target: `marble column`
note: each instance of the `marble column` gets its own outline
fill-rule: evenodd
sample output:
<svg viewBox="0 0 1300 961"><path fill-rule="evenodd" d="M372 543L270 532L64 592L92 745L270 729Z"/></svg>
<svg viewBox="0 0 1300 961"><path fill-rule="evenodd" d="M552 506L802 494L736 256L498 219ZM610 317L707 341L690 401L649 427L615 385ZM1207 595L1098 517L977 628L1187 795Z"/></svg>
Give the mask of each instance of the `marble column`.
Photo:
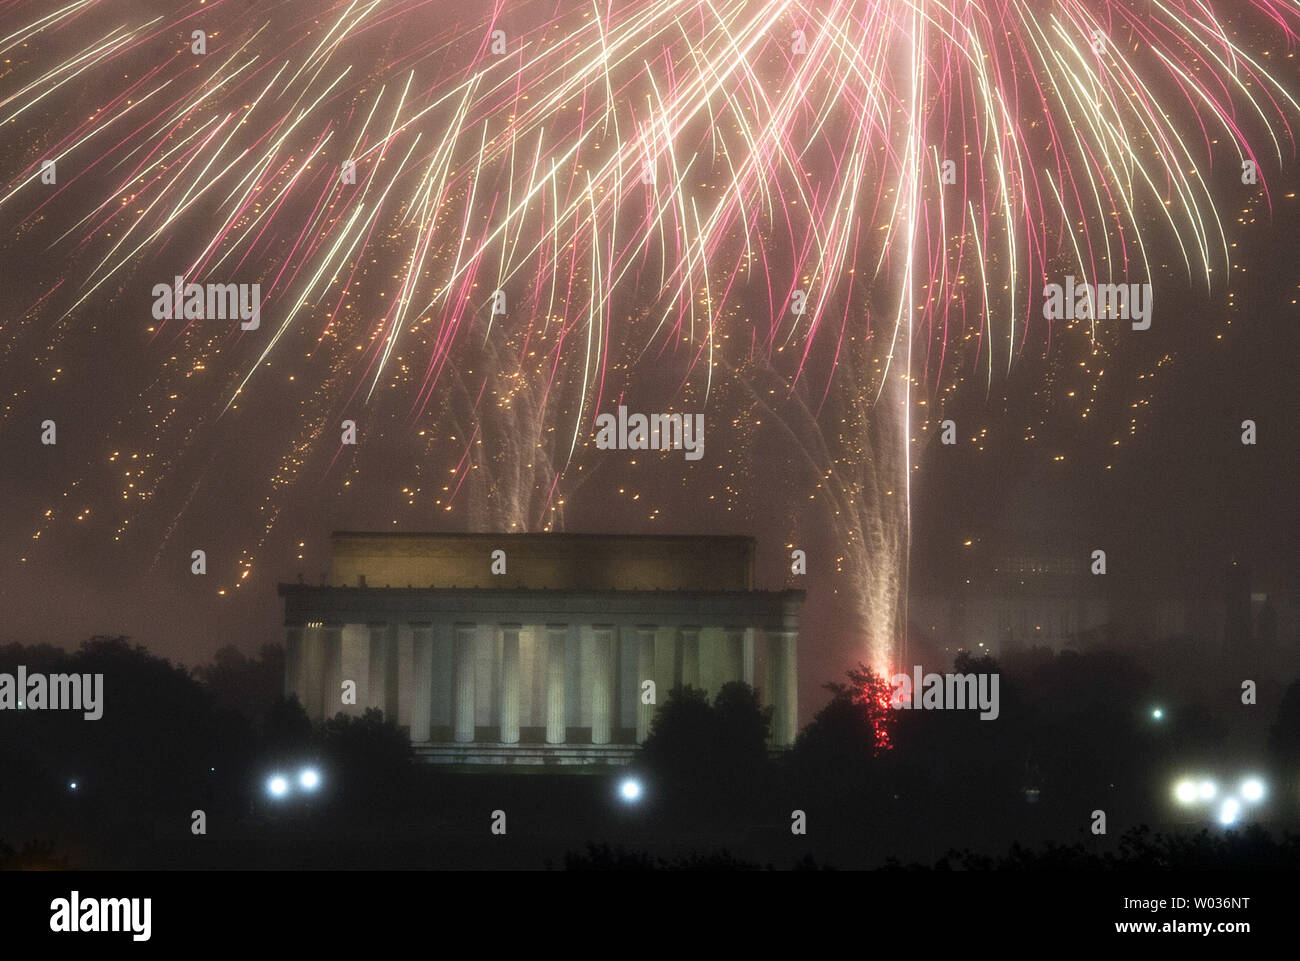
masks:
<svg viewBox="0 0 1300 961"><path fill-rule="evenodd" d="M342 639L343 629L342 625L327 625L323 630L324 644L324 662L322 698L322 718L327 719L332 718L343 709L341 683L343 679L342 662Z"/></svg>
<svg viewBox="0 0 1300 961"><path fill-rule="evenodd" d="M454 740L459 743L472 743L475 738L475 665L474 660L477 625L472 623L457 623L454 627L453 672L453 712Z"/></svg>
<svg viewBox="0 0 1300 961"><path fill-rule="evenodd" d="M653 625L642 625L637 627L637 675L636 679L637 713L637 743L641 744L646 740L656 704L645 704L643 685L648 680L655 681L655 649L657 628ZM656 689L656 702L661 693Z"/></svg>
<svg viewBox="0 0 1300 961"><path fill-rule="evenodd" d="M700 655L700 628L696 626L683 626L681 630L682 656L682 671L681 682L684 687L689 686L697 688L701 688Z"/></svg>
<svg viewBox="0 0 1300 961"><path fill-rule="evenodd" d="M324 715L323 695L325 684L324 678L325 664L325 633L322 625L316 624L304 629L301 680L298 694L307 716L314 721L321 720Z"/></svg>
<svg viewBox="0 0 1300 961"><path fill-rule="evenodd" d="M721 627L710 625L699 628L699 685L711 699L728 679L724 675L725 635Z"/></svg>
<svg viewBox="0 0 1300 961"><path fill-rule="evenodd" d="M505 744L518 744L520 736L519 726L520 712L520 624L502 624L502 655L500 715L500 741Z"/></svg>
<svg viewBox="0 0 1300 961"><path fill-rule="evenodd" d="M412 676L410 704L410 721L411 739L413 743L428 743L431 738L431 717L433 674L433 626L427 623L411 625Z"/></svg>
<svg viewBox="0 0 1300 961"><path fill-rule="evenodd" d="M723 669L724 682L744 681L744 642L745 632L743 628L733 627L726 627L724 634Z"/></svg>
<svg viewBox="0 0 1300 961"><path fill-rule="evenodd" d="M655 663L656 698L658 706L664 704L669 697L671 692L679 683L680 660L678 646L678 638L676 629L659 630L655 634L655 648L656 652Z"/></svg>
<svg viewBox="0 0 1300 961"><path fill-rule="evenodd" d="M359 716L366 706L369 695L370 636L368 627L363 624L351 623L344 625L341 634L339 709L350 716ZM341 683L349 680L355 686L353 703L344 703L341 696L342 692Z"/></svg>
<svg viewBox="0 0 1300 961"><path fill-rule="evenodd" d="M797 733L797 683L795 649L797 632L786 630L769 631L767 649L771 682L771 703L774 709L772 725L773 743L778 746L789 746L793 744Z"/></svg>
<svg viewBox="0 0 1300 961"><path fill-rule="evenodd" d="M410 728L414 686L415 665L414 654L414 630L410 624L400 622L396 629L397 692L397 725Z"/></svg>
<svg viewBox="0 0 1300 961"><path fill-rule="evenodd" d="M390 718L394 708L389 704L389 684L391 653L388 624L380 622L372 622L368 624L369 640L368 687L364 704L365 709L376 708L384 714L386 720Z"/></svg>
<svg viewBox="0 0 1300 961"><path fill-rule="evenodd" d="M613 639L615 631L613 625L593 625L594 645L594 658L592 684L592 744L608 744L611 740L612 724L611 720L612 706Z"/></svg>
<svg viewBox="0 0 1300 961"><path fill-rule="evenodd" d="M566 709L565 696L566 654L568 625L549 624L547 628L547 675L547 713L546 740L548 744L560 744L566 741Z"/></svg>

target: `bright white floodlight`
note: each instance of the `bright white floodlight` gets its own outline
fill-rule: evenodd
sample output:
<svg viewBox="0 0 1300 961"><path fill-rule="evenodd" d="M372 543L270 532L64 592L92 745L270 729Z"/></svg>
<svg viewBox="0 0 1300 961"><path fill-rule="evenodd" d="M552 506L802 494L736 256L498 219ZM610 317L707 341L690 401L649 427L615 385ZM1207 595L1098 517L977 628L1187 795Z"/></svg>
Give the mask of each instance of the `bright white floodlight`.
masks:
<svg viewBox="0 0 1300 961"><path fill-rule="evenodd" d="M1244 781L1241 787L1241 794L1244 800L1248 802L1255 803L1259 801L1264 797L1265 791L1265 786L1261 779L1252 777Z"/></svg>
<svg viewBox="0 0 1300 961"><path fill-rule="evenodd" d="M1217 793L1217 788L1213 781L1206 780L1202 780L1198 786L1198 795L1199 799L1206 801L1213 799Z"/></svg>
<svg viewBox="0 0 1300 961"><path fill-rule="evenodd" d="M310 768L306 768L300 772L299 779L299 783L302 788L309 791L315 790L319 786L320 780L318 772L314 769Z"/></svg>
<svg viewBox="0 0 1300 961"><path fill-rule="evenodd" d="M278 775L274 775L267 781L267 788L268 792L272 797L279 798L283 797L288 793L289 787L288 781L285 777Z"/></svg>
<svg viewBox="0 0 1300 961"><path fill-rule="evenodd" d="M620 795L625 801L632 802L639 800L642 794L642 787L640 782L634 778L627 778L621 783L619 791Z"/></svg>
<svg viewBox="0 0 1300 961"><path fill-rule="evenodd" d="M1185 779L1178 782L1175 788L1175 797L1180 804L1187 805L1194 804L1198 799L1198 787L1196 783L1189 779Z"/></svg>
<svg viewBox="0 0 1300 961"><path fill-rule="evenodd" d="M1230 825L1236 822L1240 809L1240 804L1235 798L1229 798L1224 801L1220 809L1219 822L1225 825Z"/></svg>

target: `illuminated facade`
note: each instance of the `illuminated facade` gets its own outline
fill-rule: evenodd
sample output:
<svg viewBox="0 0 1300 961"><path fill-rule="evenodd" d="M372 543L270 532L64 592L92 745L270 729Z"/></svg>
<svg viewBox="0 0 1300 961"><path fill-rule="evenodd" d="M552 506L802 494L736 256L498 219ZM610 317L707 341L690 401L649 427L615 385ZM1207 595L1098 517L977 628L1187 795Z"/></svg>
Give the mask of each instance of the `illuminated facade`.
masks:
<svg viewBox="0 0 1300 961"><path fill-rule="evenodd" d="M797 637L803 592L754 590L754 541L745 537L540 534L395 534L335 533L328 585L279 585L286 607L286 693L296 695L313 721L340 712L356 716L374 706L408 729L418 756L431 762L473 764L577 764L626 762L646 736L655 707L641 696L650 680L660 705L674 686L691 685L713 693L733 679L757 686L773 712L772 744L792 745L797 728Z"/></svg>

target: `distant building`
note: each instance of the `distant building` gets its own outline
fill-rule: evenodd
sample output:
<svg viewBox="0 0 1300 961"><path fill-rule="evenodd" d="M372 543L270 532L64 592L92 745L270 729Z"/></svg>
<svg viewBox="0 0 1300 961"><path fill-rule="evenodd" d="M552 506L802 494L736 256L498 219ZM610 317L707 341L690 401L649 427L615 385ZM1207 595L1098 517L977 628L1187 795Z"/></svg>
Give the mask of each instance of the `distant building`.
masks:
<svg viewBox="0 0 1300 961"><path fill-rule="evenodd" d="M948 662L960 649L1001 657L1035 648L1084 650L1116 643L1131 649L1172 644L1201 657L1225 657L1241 664L1286 664L1274 655L1300 654L1300 598L1294 566L1282 559L1254 558L1248 547L1228 555L1228 545L1205 545L1174 532L1115 528L1104 497L1098 497L1085 475L1069 475L1043 462L1024 471L987 511L967 520L961 539L954 537L948 552L929 557L929 565L913 570L909 607L910 634L929 657ZM1106 573L1093 573L1093 551L1105 551Z"/></svg>
<svg viewBox="0 0 1300 961"><path fill-rule="evenodd" d="M1087 559L1020 553L999 558L989 569L974 569L943 593L929 592L911 598L912 627L930 640L930 645L951 656L959 649L1000 657L1038 647L1060 650L1077 647L1099 634L1110 621L1111 603L1087 568Z"/></svg>
<svg viewBox="0 0 1300 961"><path fill-rule="evenodd" d="M797 634L804 592L754 590L754 540L746 537L549 534L415 534L337 533L332 537L332 568L328 585L281 584L286 630L286 693L296 695L312 719L376 707L408 729L418 756L431 762L491 764L625 763L647 734L654 707L642 703L643 682L653 681L658 705L677 684L701 687L712 693L729 680L757 685L773 709L773 745L792 745L797 725ZM355 682L355 704L343 703L344 682Z"/></svg>

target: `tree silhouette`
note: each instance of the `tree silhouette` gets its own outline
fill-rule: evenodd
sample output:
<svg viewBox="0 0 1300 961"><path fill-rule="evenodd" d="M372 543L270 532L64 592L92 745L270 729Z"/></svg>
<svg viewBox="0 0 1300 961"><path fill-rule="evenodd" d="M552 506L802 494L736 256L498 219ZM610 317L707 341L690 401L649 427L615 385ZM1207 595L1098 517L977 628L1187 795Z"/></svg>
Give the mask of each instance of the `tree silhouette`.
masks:
<svg viewBox="0 0 1300 961"><path fill-rule="evenodd" d="M768 775L767 741L773 710L761 708L757 691L740 681L723 684L711 705L704 690L687 686L673 689L666 703L657 710L648 736L642 747L638 763L654 781L656 795L698 810L721 807L731 812L750 803Z"/></svg>
<svg viewBox="0 0 1300 961"><path fill-rule="evenodd" d="M254 724L261 723L267 712L283 694L285 665L283 648L277 644L262 645L257 658L249 658L231 644L216 651L211 664L197 666L193 672L195 677L204 684L218 706L237 712Z"/></svg>
<svg viewBox="0 0 1300 961"><path fill-rule="evenodd" d="M185 830L191 810L202 807L211 817L232 799L217 788L220 784L237 793L254 739L249 725L236 715L217 709L206 689L186 670L131 644L126 637L95 636L71 654L41 646L26 648L12 644L0 652L0 670L10 671L21 663L31 672L103 675L100 699L101 718L86 720L82 711L20 711L8 718L0 739L0 764L7 770L23 770L24 791L0 792L0 822L35 824L56 821L67 834L89 834L75 846L84 853L91 844L97 855L108 857L113 848L125 850L160 830Z"/></svg>
<svg viewBox="0 0 1300 961"><path fill-rule="evenodd" d="M268 760L291 760L301 757L314 749L313 725L295 694L287 698L281 697L274 702L266 713L262 730L263 752Z"/></svg>
<svg viewBox="0 0 1300 961"><path fill-rule="evenodd" d="M891 702L895 692L887 681L868 666L862 663L846 672L849 683L830 682L823 686L833 694L831 700L798 736L795 747L796 755L813 768L839 767L865 763L891 749L892 744L890 730L895 718Z"/></svg>
<svg viewBox="0 0 1300 961"><path fill-rule="evenodd" d="M376 708L369 708L359 717L351 717L340 712L319 726L317 740L320 753L328 770L332 793L348 805L359 804L381 808L400 804L404 799L410 779L414 753L406 731Z"/></svg>

